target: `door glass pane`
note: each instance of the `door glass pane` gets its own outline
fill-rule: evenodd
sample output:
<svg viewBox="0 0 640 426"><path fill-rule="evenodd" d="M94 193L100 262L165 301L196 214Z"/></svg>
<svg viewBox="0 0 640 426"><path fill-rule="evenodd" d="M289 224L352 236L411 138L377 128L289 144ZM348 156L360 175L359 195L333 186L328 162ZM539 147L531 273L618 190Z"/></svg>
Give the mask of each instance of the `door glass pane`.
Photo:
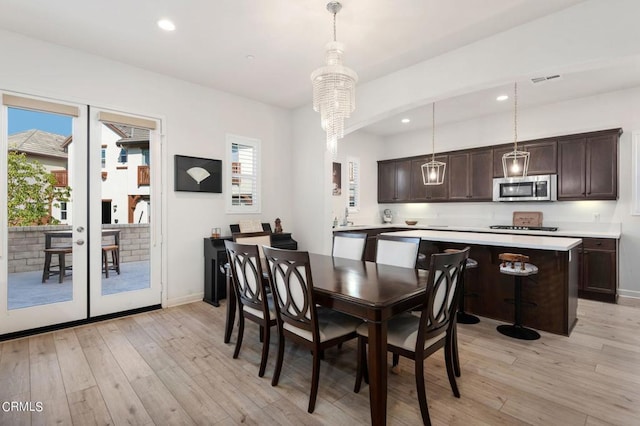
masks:
<svg viewBox="0 0 640 426"><path fill-rule="evenodd" d="M150 288L150 248L151 186L149 157L150 143L150 133L148 129L142 129L120 124L100 123L101 129L100 136L101 164L102 236L102 266L101 295L107 295Z"/></svg>
<svg viewBox="0 0 640 426"><path fill-rule="evenodd" d="M69 161L73 154L72 133L72 117L8 107L7 203L8 233L8 310L72 300L72 281L70 277L73 269L71 250L71 203L73 194L68 173Z"/></svg>

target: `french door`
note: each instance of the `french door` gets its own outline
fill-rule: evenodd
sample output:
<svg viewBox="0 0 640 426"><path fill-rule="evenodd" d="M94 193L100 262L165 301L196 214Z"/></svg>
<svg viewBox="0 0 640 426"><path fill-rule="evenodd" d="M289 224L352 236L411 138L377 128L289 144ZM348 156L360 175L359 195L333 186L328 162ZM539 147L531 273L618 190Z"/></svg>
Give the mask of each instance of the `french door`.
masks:
<svg viewBox="0 0 640 426"><path fill-rule="evenodd" d="M87 319L92 317L161 304L161 279L159 275L161 254L159 233L161 218L159 188L151 168L160 165L159 122L87 106L3 92L0 128L0 288L0 335ZM62 127L47 128L48 121L62 121Z"/></svg>
<svg viewBox="0 0 640 426"><path fill-rule="evenodd" d="M89 113L91 154L89 160L89 184L91 189L89 196L90 253L89 278L91 283L89 297L90 316L97 316L160 304L161 294L160 259L161 255L160 230L161 217L160 200L160 173L152 173L152 167L161 163L159 121L108 110L90 107ZM114 244L119 248L108 251Z"/></svg>

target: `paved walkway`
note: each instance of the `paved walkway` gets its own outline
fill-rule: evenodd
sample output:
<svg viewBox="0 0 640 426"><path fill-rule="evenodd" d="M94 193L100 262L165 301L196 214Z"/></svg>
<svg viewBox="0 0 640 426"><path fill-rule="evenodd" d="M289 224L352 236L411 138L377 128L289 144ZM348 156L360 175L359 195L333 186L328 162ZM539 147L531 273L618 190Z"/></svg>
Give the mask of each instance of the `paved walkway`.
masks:
<svg viewBox="0 0 640 426"><path fill-rule="evenodd" d="M63 283L58 283L58 276L52 276L46 282L42 284L42 270L22 273L12 273L8 275L8 309L15 309L58 302L68 301L72 299L72 277L69 275L65 277ZM108 280L102 274L102 295L106 295L141 289L149 287L150 279L149 261L121 263L121 271L119 275L114 271L110 271Z"/></svg>

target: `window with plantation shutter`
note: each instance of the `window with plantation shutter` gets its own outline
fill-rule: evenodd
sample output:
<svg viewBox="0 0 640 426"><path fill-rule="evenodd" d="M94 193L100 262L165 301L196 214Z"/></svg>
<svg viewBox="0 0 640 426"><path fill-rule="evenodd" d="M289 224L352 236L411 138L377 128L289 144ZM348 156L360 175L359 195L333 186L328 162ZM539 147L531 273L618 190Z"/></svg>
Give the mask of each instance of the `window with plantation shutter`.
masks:
<svg viewBox="0 0 640 426"><path fill-rule="evenodd" d="M227 165L226 167L227 175L225 180L226 184L226 197L227 211L231 213L258 213L261 211L260 186L260 140L233 135L227 135Z"/></svg>
<svg viewBox="0 0 640 426"><path fill-rule="evenodd" d="M358 158L347 158L348 172L348 208L350 212L358 212L360 207L360 162Z"/></svg>

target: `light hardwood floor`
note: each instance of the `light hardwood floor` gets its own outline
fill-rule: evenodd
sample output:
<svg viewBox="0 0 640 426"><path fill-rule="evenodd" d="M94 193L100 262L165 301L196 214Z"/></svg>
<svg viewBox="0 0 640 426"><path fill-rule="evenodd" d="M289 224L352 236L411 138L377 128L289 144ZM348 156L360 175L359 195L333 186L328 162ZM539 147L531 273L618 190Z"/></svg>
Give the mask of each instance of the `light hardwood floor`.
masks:
<svg viewBox="0 0 640 426"><path fill-rule="evenodd" d="M224 307L216 308L202 302L0 343L0 404L9 401L42 402L42 412L6 412L0 408L0 425L59 424L89 425L94 424L175 424L356 425L369 423L368 386L354 395L355 345L352 341L340 348L328 350L322 363L318 399L314 414L306 413L311 375L311 356L307 351L288 343L279 386L271 386L276 349L274 337L265 378L257 377L260 354L257 326L247 321L243 348L238 359L232 359L235 333L231 344L223 344ZM462 375L458 380L462 398L456 399L449 388L441 352L429 358L426 364L427 394L433 424L480 425L525 424L548 425L640 425L640 308L579 300L579 321L570 338L544 333L539 341L516 341L495 332L497 322L483 318L479 325L459 325L459 340ZM396 425L420 424L412 362L401 358L401 374L389 376L388 424Z"/></svg>

